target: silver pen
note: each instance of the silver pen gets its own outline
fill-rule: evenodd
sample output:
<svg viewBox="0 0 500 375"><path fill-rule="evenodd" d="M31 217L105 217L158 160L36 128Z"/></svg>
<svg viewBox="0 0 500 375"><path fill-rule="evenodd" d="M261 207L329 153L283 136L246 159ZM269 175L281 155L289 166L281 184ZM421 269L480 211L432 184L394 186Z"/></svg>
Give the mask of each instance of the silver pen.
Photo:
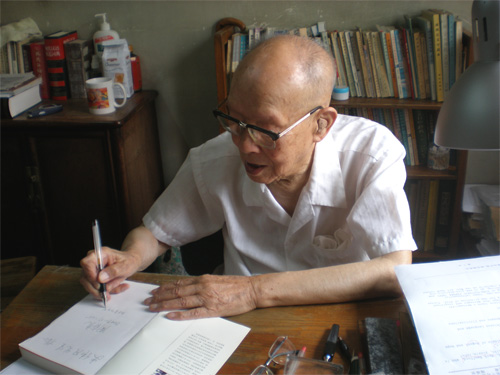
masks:
<svg viewBox="0 0 500 375"><path fill-rule="evenodd" d="M102 271L103 267L101 251L101 239L98 220L94 220L92 227L94 246L96 256L98 265L99 272ZM106 284L100 283L99 291L102 297L105 309L106 309L107 300L106 291Z"/></svg>

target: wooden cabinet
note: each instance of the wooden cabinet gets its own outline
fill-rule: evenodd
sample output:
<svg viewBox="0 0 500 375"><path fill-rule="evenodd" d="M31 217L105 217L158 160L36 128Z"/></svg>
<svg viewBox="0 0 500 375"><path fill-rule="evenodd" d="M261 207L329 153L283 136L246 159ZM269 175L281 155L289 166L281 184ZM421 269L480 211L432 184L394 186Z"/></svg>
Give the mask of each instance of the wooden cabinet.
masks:
<svg viewBox="0 0 500 375"><path fill-rule="evenodd" d="M456 159L453 167L443 171L433 170L422 165L412 166L407 166L407 181L423 180L440 181L452 181L452 188L453 196L451 200L451 212L448 223L446 248L436 252L432 247L427 252L420 248L414 255L414 261L423 261L456 258L459 239L461 211L461 200L465 178L467 151L456 151ZM245 32L245 24L239 20L232 18L225 18L218 22L215 29L214 42L218 103L223 103L227 96L228 88L227 67L226 56L232 36L235 32ZM429 100L362 98L351 98L345 101L332 101L331 105L338 109L366 108L372 109L376 108L389 109L420 110L439 111L442 103ZM469 65L472 61L472 50L469 35L464 34L464 43L468 44L468 53L467 58ZM416 214L412 210L412 223Z"/></svg>
<svg viewBox="0 0 500 375"><path fill-rule="evenodd" d="M90 115L85 100L71 100L61 103L65 106L61 113L29 120L25 114L10 120L1 120L1 252L2 259L31 255L36 255L39 267L48 264L78 266L81 258L93 247L91 225L93 219L100 219L103 245L118 248L129 230L140 224L143 216L164 188L155 107L156 92L144 91L133 95L123 107L108 115Z"/></svg>

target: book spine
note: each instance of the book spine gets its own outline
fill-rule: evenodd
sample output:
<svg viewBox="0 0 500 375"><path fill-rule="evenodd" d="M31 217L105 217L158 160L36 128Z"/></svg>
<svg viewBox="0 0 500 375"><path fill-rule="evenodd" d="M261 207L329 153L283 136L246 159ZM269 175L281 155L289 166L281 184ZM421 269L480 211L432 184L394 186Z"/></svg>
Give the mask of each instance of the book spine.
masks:
<svg viewBox="0 0 500 375"><path fill-rule="evenodd" d="M346 42L347 50L348 55L350 63L352 69L354 85L355 85L356 96L360 97L364 96L360 85L358 68L357 68L354 56L353 47L351 41L351 34L348 30L344 32Z"/></svg>
<svg viewBox="0 0 500 375"><path fill-rule="evenodd" d="M427 41L426 38L425 33L420 33L420 42L422 53L422 62L424 78L425 92L425 98L427 99L431 99L431 91L430 74L428 62L427 51L427 44L426 46Z"/></svg>
<svg viewBox="0 0 500 375"><path fill-rule="evenodd" d="M372 98L374 97L373 88L369 79L365 55L364 46L362 38L362 33L360 30L356 30L355 33L358 51L360 57L360 61L366 94L367 97ZM369 64L368 67L369 69Z"/></svg>
<svg viewBox="0 0 500 375"><path fill-rule="evenodd" d="M373 82L375 90L375 93L376 97L380 98L382 96L380 88L380 82L378 77L379 73L376 62L375 57L375 53L374 49L372 33L370 32L366 32L365 34L367 42L368 50L368 52L370 59L371 66L373 74Z"/></svg>
<svg viewBox="0 0 500 375"><path fill-rule="evenodd" d="M398 84L396 76L396 72L393 47L390 32L384 32L384 34L386 41L387 48L390 67L390 71L392 82L393 90L393 94L395 98L399 98L398 88Z"/></svg>
<svg viewBox="0 0 500 375"><path fill-rule="evenodd" d="M419 94L419 99L427 99L425 81L424 68L423 53L421 43L421 36L420 32L414 32L413 36L415 53L414 55L416 66L418 90Z"/></svg>
<svg viewBox="0 0 500 375"><path fill-rule="evenodd" d="M40 86L40 92L42 99L49 99L50 97L47 68L46 64L45 53L45 46L43 40L38 42L34 42L30 44L30 48L32 65L34 75L42 78L42 82Z"/></svg>
<svg viewBox="0 0 500 375"><path fill-rule="evenodd" d="M439 185L439 180L431 180L430 183L428 204L427 221L426 225L425 238L424 251L430 251L434 250L434 246L436 230L437 212L438 191Z"/></svg>
<svg viewBox="0 0 500 375"><path fill-rule="evenodd" d="M406 165L411 166L411 154L408 141L408 136L406 128L406 123L405 119L404 110L402 109L397 109L396 112L398 116L399 120L401 139L403 144L406 151L405 163Z"/></svg>
<svg viewBox="0 0 500 375"><path fill-rule="evenodd" d="M420 26L424 31L426 43L427 57L427 61L429 73L430 96L431 100L437 100L437 89L434 53L433 36L433 28L430 20L425 18L421 16L416 18Z"/></svg>
<svg viewBox="0 0 500 375"><path fill-rule="evenodd" d="M449 57L449 84L450 90L455 82L456 64L456 43L455 26L455 22L453 14L448 13L448 35Z"/></svg>
<svg viewBox="0 0 500 375"><path fill-rule="evenodd" d="M234 33L232 37L232 53L231 72L234 73L236 69L239 62L240 50L240 33Z"/></svg>
<svg viewBox="0 0 500 375"><path fill-rule="evenodd" d="M432 24L432 40L434 60L435 73L436 81L436 98L438 102L442 102L444 99L443 74L442 60L441 39L441 33L440 28L439 15L430 12L429 16ZM423 12L424 15L428 14L427 12Z"/></svg>
<svg viewBox="0 0 500 375"><path fill-rule="evenodd" d="M415 233L414 238L417 244L418 249L424 250L425 246L425 240L427 219L427 215L429 199L430 180L419 180L417 204L417 216L415 224Z"/></svg>
<svg viewBox="0 0 500 375"><path fill-rule="evenodd" d="M66 100L70 97L69 84L64 47L64 43L77 39L77 36L76 32L72 32L60 37L45 37L45 52L47 67L50 96L52 100Z"/></svg>
<svg viewBox="0 0 500 375"><path fill-rule="evenodd" d="M420 161L418 155L417 141L416 136L416 132L413 118L413 114L411 109L406 109L405 111L405 115L407 123L409 127L409 132L411 136L412 151L413 163L412 165L420 165Z"/></svg>
<svg viewBox="0 0 500 375"><path fill-rule="evenodd" d="M399 78L400 85L401 87L400 98L408 98L410 95L408 88L408 84L406 74L405 76L404 60L402 48L399 34L399 30L394 30L393 33L394 39L395 61L397 60L397 71Z"/></svg>
<svg viewBox="0 0 500 375"><path fill-rule="evenodd" d="M463 60L463 24L461 20L456 20L455 25L455 35L456 49L455 47L456 55L456 68L455 81L458 80L461 75L462 71Z"/></svg>
<svg viewBox="0 0 500 375"><path fill-rule="evenodd" d="M394 129L394 134L401 144L403 144L403 141L401 136L399 120L399 116L397 112L397 109L390 109L391 113L392 121Z"/></svg>
<svg viewBox="0 0 500 375"><path fill-rule="evenodd" d="M401 29L399 34L400 38L400 42L402 54L404 74L406 78L407 88L408 92L408 96L415 100L415 95L413 81L413 75L411 70L410 57L409 52L411 48L408 44L406 30Z"/></svg>
<svg viewBox="0 0 500 375"><path fill-rule="evenodd" d="M416 63L415 49L414 42L414 38L412 29L404 29L406 50L407 50L409 71L411 76L412 83L413 97L415 99L419 99L420 95L418 84L418 73Z"/></svg>
<svg viewBox="0 0 500 375"><path fill-rule="evenodd" d="M394 90L391 69L391 65L389 57L389 50L387 45L387 41L385 37L385 33L379 32L379 34L382 50L384 61L384 65L386 69L386 75L388 80L389 90L389 95L390 97L394 97Z"/></svg>
<svg viewBox="0 0 500 375"><path fill-rule="evenodd" d="M381 94L381 97L390 97L391 95L389 87L389 83L388 78L386 71L381 41L378 32L372 32L372 34L375 56L375 60L376 62L378 75Z"/></svg>
<svg viewBox="0 0 500 375"><path fill-rule="evenodd" d="M444 97L446 97L448 93L450 88L449 71L449 48L448 25L448 15L442 12L439 16L440 20L441 42L442 60L443 82Z"/></svg>
<svg viewBox="0 0 500 375"><path fill-rule="evenodd" d="M338 82L338 86L348 86L348 85L343 58L341 53L339 45L338 32L332 32L331 35L331 41L336 62L337 68Z"/></svg>
<svg viewBox="0 0 500 375"><path fill-rule="evenodd" d="M439 190L437 206L437 213L434 248L438 252L442 251L443 252L447 250L449 245L450 232L452 207L454 206L454 182L450 180L441 180L439 183Z"/></svg>
<svg viewBox="0 0 500 375"><path fill-rule="evenodd" d="M393 120L390 109L385 109L383 110L384 114L385 124L392 133L394 134L394 127Z"/></svg>
<svg viewBox="0 0 500 375"><path fill-rule="evenodd" d="M426 113L422 110L413 110L413 119L415 130L415 135L417 146L417 150L419 162L422 165L427 165L428 142L427 137L427 128L426 121L424 117Z"/></svg>
<svg viewBox="0 0 500 375"><path fill-rule="evenodd" d="M350 94L352 97L356 97L357 95L356 89L354 81L353 72L350 61L347 49L346 41L345 37L345 33L344 31L340 31L338 35L339 35L340 42L346 70L347 79L349 84Z"/></svg>

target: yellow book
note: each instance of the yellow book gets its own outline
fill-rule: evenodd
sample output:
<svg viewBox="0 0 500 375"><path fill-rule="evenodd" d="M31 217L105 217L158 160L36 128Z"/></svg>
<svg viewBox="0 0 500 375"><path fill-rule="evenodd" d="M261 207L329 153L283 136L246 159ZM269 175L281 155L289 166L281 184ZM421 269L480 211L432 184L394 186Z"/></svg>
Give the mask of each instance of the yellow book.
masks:
<svg viewBox="0 0 500 375"><path fill-rule="evenodd" d="M443 72L442 61L441 36L440 25L440 15L429 10L423 10L422 13L422 17L431 21L431 26L433 38L432 37L433 42L434 60L436 83L436 93L438 102L442 102L444 99Z"/></svg>

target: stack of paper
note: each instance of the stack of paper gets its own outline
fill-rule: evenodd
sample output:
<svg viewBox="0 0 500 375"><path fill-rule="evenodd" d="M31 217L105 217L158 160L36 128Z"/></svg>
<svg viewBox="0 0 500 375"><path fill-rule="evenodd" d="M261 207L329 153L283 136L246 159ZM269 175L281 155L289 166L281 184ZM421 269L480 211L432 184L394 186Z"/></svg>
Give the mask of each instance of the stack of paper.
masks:
<svg viewBox="0 0 500 375"><path fill-rule="evenodd" d="M458 374L462 375L497 374L500 368L500 256L494 256L454 261L396 266L396 273L408 303L430 375Z"/></svg>

